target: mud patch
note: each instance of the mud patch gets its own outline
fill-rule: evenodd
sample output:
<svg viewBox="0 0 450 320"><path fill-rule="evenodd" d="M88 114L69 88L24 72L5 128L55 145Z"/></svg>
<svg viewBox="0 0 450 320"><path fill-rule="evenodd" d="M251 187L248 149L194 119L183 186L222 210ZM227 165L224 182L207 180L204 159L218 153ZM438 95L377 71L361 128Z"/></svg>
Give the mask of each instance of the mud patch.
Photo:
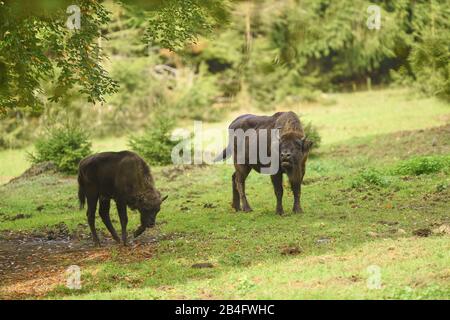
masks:
<svg viewBox="0 0 450 320"><path fill-rule="evenodd" d="M95 247L88 236L84 234L84 226L71 233L63 223L50 229L37 231L32 233L4 232L0 233L0 299L42 298L59 285L64 285L66 280L66 271L69 266L76 265L81 268L110 260L120 263L129 263L153 258L156 248L155 244L162 240L171 239L176 236L171 234L145 235L131 241L128 247L116 244L111 238L103 236L102 247Z"/></svg>

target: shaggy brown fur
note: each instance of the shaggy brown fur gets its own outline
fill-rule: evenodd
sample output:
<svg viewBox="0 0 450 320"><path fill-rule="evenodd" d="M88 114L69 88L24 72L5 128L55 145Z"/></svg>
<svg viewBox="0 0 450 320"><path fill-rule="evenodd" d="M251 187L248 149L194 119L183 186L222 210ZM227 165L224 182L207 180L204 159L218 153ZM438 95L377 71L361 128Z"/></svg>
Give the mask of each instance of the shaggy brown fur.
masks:
<svg viewBox="0 0 450 320"><path fill-rule="evenodd" d="M301 186L305 172L306 161L313 142L306 139L303 128L299 119L294 112L278 112L271 116L258 116L249 114L240 116L230 124L229 129L241 129L245 132L250 129L255 129L257 133L262 129L268 130L268 137L267 154L271 155L271 149L272 143L269 131L272 129L278 129L280 133L278 154L281 166L278 168L277 172L271 175L272 182L277 200L276 212L279 214L283 213L282 201L283 191L282 179L283 173L286 173L289 179L294 196L293 212L299 212L303 211L300 204L301 190ZM237 137L229 141L229 145L214 161L224 160L233 153L234 159L235 172L232 177L233 202L232 203L233 208L237 211L241 210L241 202L243 211L251 211L251 208L246 197L245 188L245 180L252 169L261 173L261 169L270 165L262 165L258 155L258 160L256 164L249 163L249 139L246 137L245 146L245 163L241 164L237 163ZM259 144L259 133L258 135L258 146Z"/></svg>
<svg viewBox="0 0 450 320"><path fill-rule="evenodd" d="M115 200L122 228L122 240L125 245L127 241L127 233L126 229L128 221L127 214L127 206L140 212L141 216L141 225L135 232L135 237L141 234L146 228L154 226L156 216L160 209L160 205L165 198L161 198L160 192L156 190L150 169L143 159L133 152L124 151L120 152L105 152L92 155L80 161L78 175L80 207L83 208L86 198L88 204L87 215L89 224L94 242L99 245L99 241L95 227L95 214L97 205L99 201L99 215L115 240L121 242L111 222L109 214L111 198Z"/></svg>

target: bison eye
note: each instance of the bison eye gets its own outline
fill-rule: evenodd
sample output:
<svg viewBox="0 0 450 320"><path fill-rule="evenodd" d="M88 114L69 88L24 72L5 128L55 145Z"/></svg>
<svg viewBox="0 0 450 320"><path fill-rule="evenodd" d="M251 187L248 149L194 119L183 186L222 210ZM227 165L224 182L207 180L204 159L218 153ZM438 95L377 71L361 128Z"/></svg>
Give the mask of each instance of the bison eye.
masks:
<svg viewBox="0 0 450 320"><path fill-rule="evenodd" d="M300 139L296 139L295 142L296 146L300 148L302 151L303 147L304 141Z"/></svg>

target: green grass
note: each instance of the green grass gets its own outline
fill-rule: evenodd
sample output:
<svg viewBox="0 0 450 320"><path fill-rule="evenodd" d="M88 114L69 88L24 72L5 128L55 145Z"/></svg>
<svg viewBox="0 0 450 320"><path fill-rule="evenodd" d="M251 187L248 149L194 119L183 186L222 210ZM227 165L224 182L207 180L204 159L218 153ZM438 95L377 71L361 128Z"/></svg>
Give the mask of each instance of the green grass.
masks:
<svg viewBox="0 0 450 320"><path fill-rule="evenodd" d="M312 121L314 125L318 126L322 139L322 144L325 146L339 142L354 143L359 140L353 138L363 138L405 130L414 130L434 127L448 123L450 119L448 103L432 98L419 97L405 89L388 89L384 90L330 95L335 104L326 106L322 106L318 104L300 104L292 110L303 117L304 121ZM263 112L256 110L245 110L230 114L224 121L216 123L207 123L203 124L205 147L212 151L217 152L226 141L227 134L226 129L232 119L241 113L251 112L259 114ZM5 183L13 177L18 175L28 168L29 164L26 160L26 150L7 150L0 152L2 163L0 167L0 184ZM93 144L93 152L128 150L127 136L118 138L114 137L95 140ZM192 131L192 123L183 122L183 127ZM224 140L218 142L218 133ZM265 112L269 115L274 112ZM280 111L286 111L282 107ZM27 148L28 152L33 148Z"/></svg>
<svg viewBox="0 0 450 320"><path fill-rule="evenodd" d="M195 299L359 299L448 299L450 295L450 285L441 279L449 276L450 255L444 253L449 249L448 238L431 238L419 242L414 239L383 240L368 243L343 253L267 261L248 268L238 268L218 276L165 287L148 286L144 288L132 288L120 287L108 292L97 292L75 296L69 296L65 298L98 299L172 299L188 298ZM372 267L380 267L380 288L368 287L367 282L373 274Z"/></svg>
<svg viewBox="0 0 450 320"><path fill-rule="evenodd" d="M431 128L443 124L450 113L450 108L434 100L419 100L430 104L432 111L420 113L421 122L413 116L404 117L417 111L407 109L407 104L417 105L418 101L405 101L406 95L401 91L380 91L337 97L338 105L323 107L308 107L323 129L324 145L309 161L302 198L305 214L291 214L292 194L286 185L284 203L286 215L281 217L275 214L275 200L269 177L252 173L247 181L247 194L254 211L250 213L235 213L230 208L232 166L224 164L186 170L178 174L167 174L170 168L153 168L157 187L169 197L157 219L157 227L147 233L157 236L159 241L151 245L151 256L141 257L131 250L129 258L120 247L112 246L105 248L109 258L102 260L88 259L75 262L82 267L83 290L71 291L60 285L47 293L48 298L144 298L148 299L181 298L256 298L283 299L304 298L447 299L450 295L450 235L432 234L429 238L413 237L414 230L450 224L450 178L448 170L439 170L420 175L394 175L389 172L398 165L406 163L413 157L432 155L438 157L450 154L450 127ZM0 187L0 230L26 231L41 230L63 222L72 230L85 226L85 214L77 209L76 182L73 177L44 175ZM355 101L376 100L371 108L381 108L384 96L393 109L397 102L402 112L380 118L380 126L363 128L363 123L373 123L365 118L371 105L358 105ZM380 266L382 289L370 290L366 284L369 275L367 268L372 265ZM339 121L348 117L346 131L333 138L331 117L324 109L334 113L336 128L341 126ZM130 213L130 231L138 225L138 214ZM97 144L99 149L115 147L116 139ZM190 266L204 262L213 263L213 268L197 269ZM28 218L15 220L5 219L21 213L28 214ZM289 248L299 249L296 255L285 254ZM407 129L427 129L404 133L394 132ZM111 214L118 228L117 215L114 207ZM105 231L101 221L97 218L97 227ZM365 181L359 185L353 185L362 176ZM420 144L433 138L433 144Z"/></svg>

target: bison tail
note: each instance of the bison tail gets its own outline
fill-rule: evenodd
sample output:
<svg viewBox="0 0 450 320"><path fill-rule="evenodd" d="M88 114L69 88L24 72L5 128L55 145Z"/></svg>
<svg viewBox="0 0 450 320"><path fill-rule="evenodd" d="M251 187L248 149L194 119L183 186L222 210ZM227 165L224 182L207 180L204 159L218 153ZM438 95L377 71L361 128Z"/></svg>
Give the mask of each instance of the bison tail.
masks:
<svg viewBox="0 0 450 320"><path fill-rule="evenodd" d="M78 178L79 189L78 190L78 195L80 207L80 211L81 210L84 208L86 197L86 195L82 185L80 175Z"/></svg>
<svg viewBox="0 0 450 320"><path fill-rule="evenodd" d="M232 150L232 144L230 143L222 152L222 153L217 156L213 161L216 162L222 161L227 159L231 156Z"/></svg>

